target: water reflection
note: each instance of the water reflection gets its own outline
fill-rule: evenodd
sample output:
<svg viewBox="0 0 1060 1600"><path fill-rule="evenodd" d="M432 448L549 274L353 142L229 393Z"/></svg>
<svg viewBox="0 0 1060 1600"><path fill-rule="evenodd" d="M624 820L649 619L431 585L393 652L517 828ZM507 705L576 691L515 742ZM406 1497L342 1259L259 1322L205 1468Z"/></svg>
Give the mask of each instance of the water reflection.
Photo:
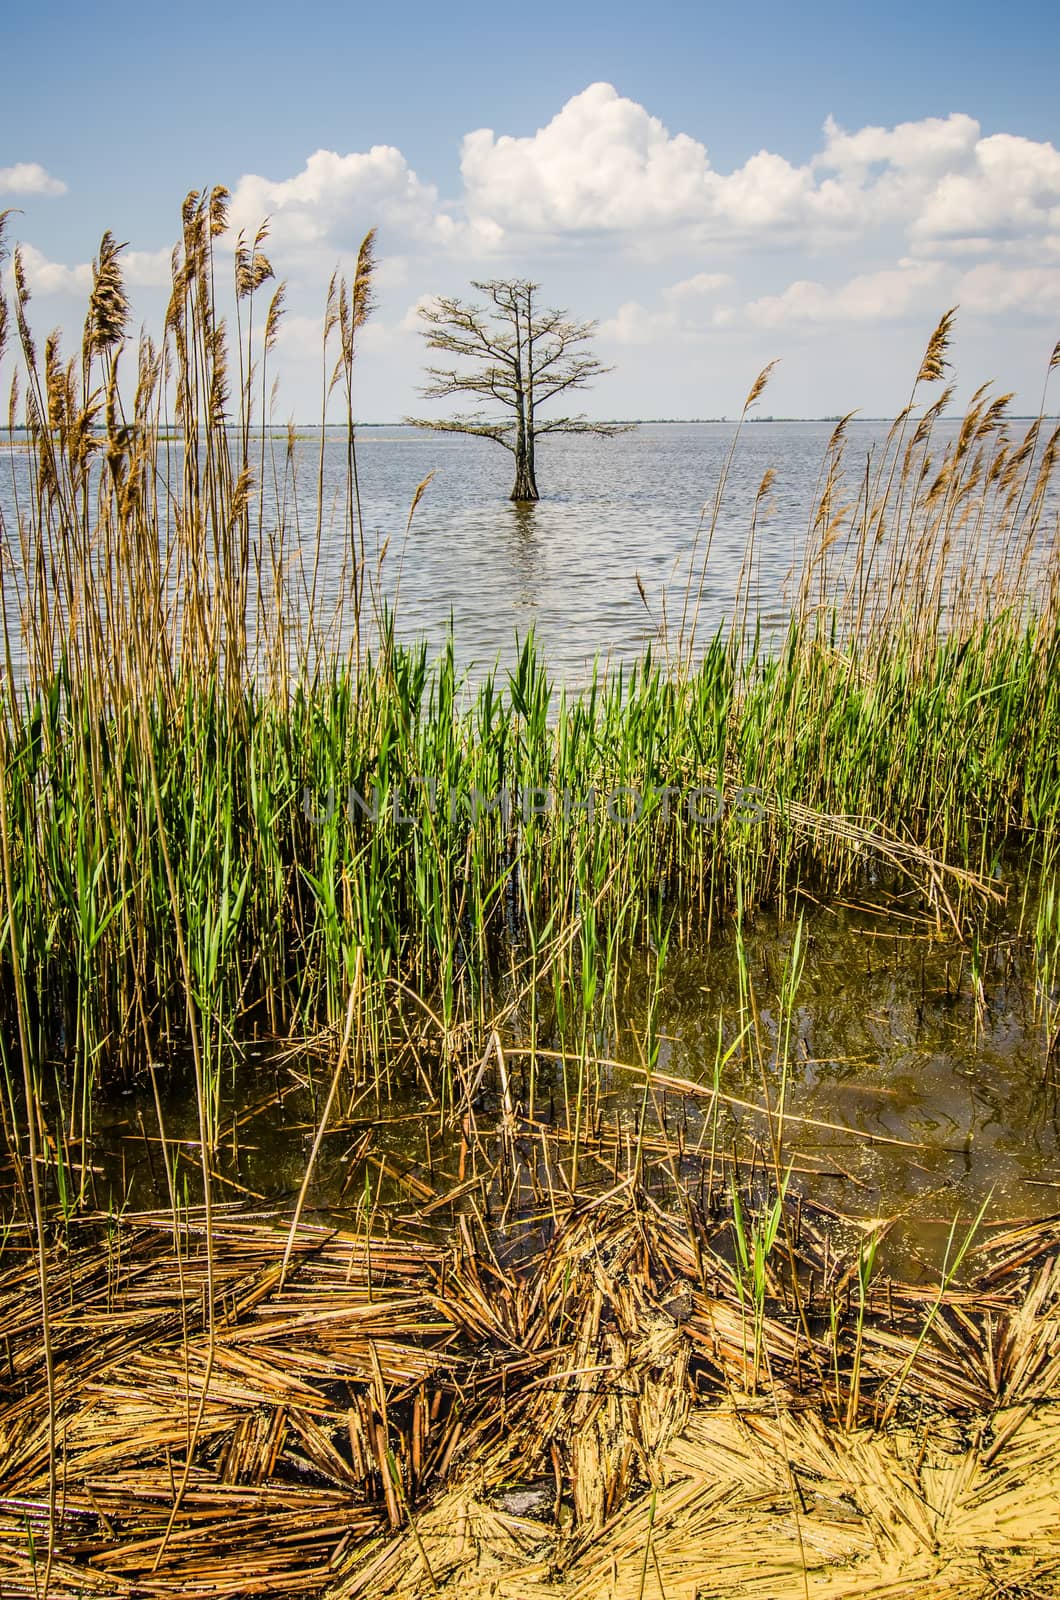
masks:
<svg viewBox="0 0 1060 1600"><path fill-rule="evenodd" d="M517 613L533 615L539 609L542 556L537 520L537 506L533 503L509 503L505 520L508 549L515 589L512 604ZM516 619L519 633L524 636L527 630L526 622L520 617Z"/></svg>
<svg viewBox="0 0 1060 1600"><path fill-rule="evenodd" d="M739 967L732 935L670 951L654 1023L661 1042L647 1128L692 1152L684 1175L695 1193L704 1180L696 1161L712 1150L711 1168L724 1186L736 1160L743 1173L770 1166L770 1135L762 1104L786 1105L782 1147L796 1187L843 1214L902 1219L890 1247L906 1266L924 1252L938 1262L954 1215L970 1219L986 1201L993 1219L1027 1218L1055 1211L1060 1187L1060 1126L1056 1072L1046 1025L1034 1005L1030 956L1015 939L1000 934L986 958L981 1002L975 995L960 947L853 910L819 910L806 919L802 976L788 1030L779 1002L794 926L762 914L747 933L747 965L755 1011L755 1050L734 1053L720 1071L717 1115L713 1096L719 1041L726 1052L743 1028ZM461 1118L446 1119L423 1095L422 1083L397 1076L381 1094L368 1092L337 1119L322 1148L313 1198L320 1208L343 1207L366 1189L405 1215L416 1190L393 1179L400 1169L435 1185L461 1170ZM223 1179L270 1201L299 1188L327 1077L318 1063L281 1061L257 1046L233 1073L229 1114L233 1135L218 1156ZM614 1001L589 1029L605 1065L591 1074L594 1127L608 1148L635 1140L645 1107L642 1062L655 964L641 953L628 958ZM553 1126L562 1134L565 1104L578 1068L565 1075L545 993L539 1010L542 1026L536 1098L531 1106L528 1061L517 1028L508 1037L509 1088L524 1128ZM155 1111L146 1092L101 1139L100 1160L120 1186L133 1173L145 1191L151 1178L140 1157ZM195 1117L186 1087L171 1082L165 1112L172 1139L195 1139ZM498 1086L487 1074L476 1096L476 1115L485 1138L502 1108ZM586 1180L592 1177L591 1140L585 1135ZM138 1202L159 1204L165 1196L141 1191ZM248 1121L244 1107L260 1102L262 1109ZM777 1046L789 1037L786 1061Z"/></svg>

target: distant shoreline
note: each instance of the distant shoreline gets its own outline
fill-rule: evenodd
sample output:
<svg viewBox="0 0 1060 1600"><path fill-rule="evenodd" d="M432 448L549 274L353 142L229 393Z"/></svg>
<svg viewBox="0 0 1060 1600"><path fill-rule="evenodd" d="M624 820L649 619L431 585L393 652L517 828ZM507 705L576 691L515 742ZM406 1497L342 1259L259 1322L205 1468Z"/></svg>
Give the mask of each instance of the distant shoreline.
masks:
<svg viewBox="0 0 1060 1600"><path fill-rule="evenodd" d="M592 420L627 427L654 426L680 426L718 424L736 425L739 418L724 416L707 417L667 418L605 418ZM835 424L842 420L844 413L816 416L751 416L744 419L744 424ZM425 432L432 431L427 429L412 429L408 423L397 422L359 422L355 424L358 430L393 428L406 428L410 431ZM858 415L850 418L851 424L884 424L889 426L895 421L895 417ZM1036 414L1010 414L1005 420L1016 422L1036 420ZM939 421L960 424L963 420L963 414L951 413L940 416ZM344 430L346 423L329 423L326 430ZM320 424L304 424L304 431L320 431Z"/></svg>
<svg viewBox="0 0 1060 1600"><path fill-rule="evenodd" d="M609 425L629 428L646 427L716 425L738 426L739 418L722 416L718 417L661 418L620 418L592 419ZM743 419L743 425L781 424L785 425L836 424L843 420L842 414L817 416L750 416ZM320 423L268 423L269 434L283 434L290 425L300 434L345 433L346 422L327 423L322 431ZM403 421L359 421L354 424L357 431L396 429L425 434L434 431L426 428L417 428ZM892 426L894 417L857 415L849 418L850 425L865 424ZM0 428L0 442L20 441L29 432L24 424L18 424L12 429ZM1034 422L1037 414L1011 414L1005 420L1012 422ZM958 413L939 416L939 422L959 425L963 419ZM165 431L170 438L178 437L178 430L171 428ZM237 425L229 422L228 427L235 430Z"/></svg>

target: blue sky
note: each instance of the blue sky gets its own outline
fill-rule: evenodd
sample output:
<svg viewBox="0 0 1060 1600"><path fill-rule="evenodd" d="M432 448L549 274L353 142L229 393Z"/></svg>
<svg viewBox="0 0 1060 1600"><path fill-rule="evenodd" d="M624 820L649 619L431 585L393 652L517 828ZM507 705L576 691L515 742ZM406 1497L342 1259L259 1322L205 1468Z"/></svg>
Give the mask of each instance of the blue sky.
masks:
<svg viewBox="0 0 1060 1600"><path fill-rule="evenodd" d="M921 349L940 312L960 300L955 366L965 392L990 377L1036 408L1044 364L1060 331L1060 134L1055 78L1060 32L1055 6L1029 5L1007 15L984 5L559 5L471 6L162 7L42 5L7 22L5 91L0 110L0 206L20 206L12 232L25 243L36 325L77 327L89 263L104 226L129 242L129 283L139 317L156 323L181 200L189 188L225 182L247 227L271 213L270 257L290 286L278 416L314 414L319 364L313 338L331 268L348 267L360 236L377 223L382 261L379 313L361 352L359 410L367 420L423 409L415 393L421 357L414 307L433 292L460 292L470 278L524 274L541 280L546 300L600 320L600 352L616 369L585 402L598 415L731 415L760 365L782 358L765 409L787 414L890 411L903 402Z"/></svg>

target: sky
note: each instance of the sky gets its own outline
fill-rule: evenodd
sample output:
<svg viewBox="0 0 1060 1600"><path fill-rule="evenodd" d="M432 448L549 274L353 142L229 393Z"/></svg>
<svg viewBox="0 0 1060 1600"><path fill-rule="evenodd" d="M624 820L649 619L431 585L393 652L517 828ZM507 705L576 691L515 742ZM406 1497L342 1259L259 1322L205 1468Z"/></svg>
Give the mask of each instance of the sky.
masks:
<svg viewBox="0 0 1060 1600"><path fill-rule="evenodd" d="M17 208L8 231L23 247L35 330L68 329L66 349L77 350L93 256L104 228L129 244L123 259L137 322L158 331L184 194L222 182L232 191L232 234L270 219L266 252L287 289L274 420L308 421L320 413L320 319L331 272L351 272L360 238L378 228L378 305L358 353L355 411L366 422L436 412L418 396L425 356L416 309L436 294L469 294L472 280L523 276L540 283L542 301L599 323L594 350L612 370L581 401L590 417L731 417L765 362L779 362L759 409L775 416L892 415L905 402L929 333L948 306L959 305L952 356L959 400L989 378L1025 413L1038 410L1045 367L1060 332L1060 8L1030 0L1017 11L949 0L887 5L760 0L755 5L591 3L488 8L467 3L382 5L71 5L42 2L3 23L6 65L0 113L0 208Z"/></svg>

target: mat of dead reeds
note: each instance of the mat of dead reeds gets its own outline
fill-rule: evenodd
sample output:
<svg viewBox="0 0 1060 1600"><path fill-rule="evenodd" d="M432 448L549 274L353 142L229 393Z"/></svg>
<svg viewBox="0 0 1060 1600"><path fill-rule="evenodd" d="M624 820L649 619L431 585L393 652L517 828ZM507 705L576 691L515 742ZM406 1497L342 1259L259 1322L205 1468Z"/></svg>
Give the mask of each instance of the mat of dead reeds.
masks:
<svg viewBox="0 0 1060 1600"><path fill-rule="evenodd" d="M216 1214L209 1242L196 1215L147 1214L71 1226L51 1247L49 1283L55 1414L50 1421L36 1271L30 1238L8 1237L0 1283L0 1589L5 1596L307 1594L340 1598L426 1595L696 1600L718 1595L1050 1594L1060 1580L1060 1223L1015 1229L981 1250L962 1286L873 1282L859 1298L855 1259L829 1220L790 1208L764 1297L752 1298L731 1250L732 1218L670 1217L628 1183L612 1194L573 1202L509 1253L467 1217L455 1219L449 1243L425 1245L303 1224L284 1275L285 1230L275 1219L231 1210ZM209 1255L215 1303L206 1302Z"/></svg>

